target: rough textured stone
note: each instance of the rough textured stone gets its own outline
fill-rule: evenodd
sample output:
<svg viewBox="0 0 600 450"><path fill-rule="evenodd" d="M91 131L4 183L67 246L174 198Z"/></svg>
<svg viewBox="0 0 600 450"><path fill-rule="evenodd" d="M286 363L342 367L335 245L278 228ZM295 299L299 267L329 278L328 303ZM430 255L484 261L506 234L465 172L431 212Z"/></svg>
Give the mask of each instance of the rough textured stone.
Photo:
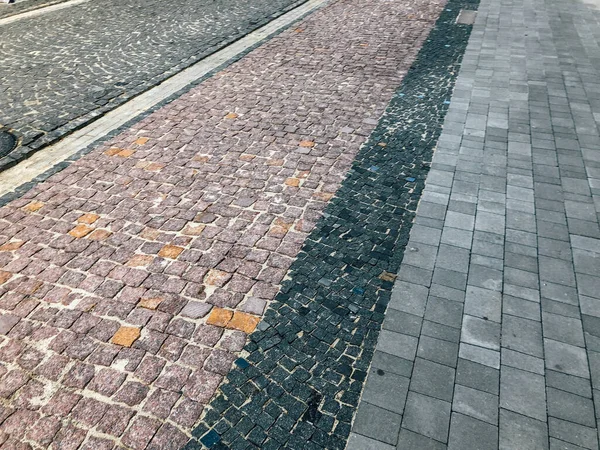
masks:
<svg viewBox="0 0 600 450"><path fill-rule="evenodd" d="M186 305L181 312L181 315L193 319L197 319L205 316L212 309L212 305L200 302L190 301Z"/></svg>
<svg viewBox="0 0 600 450"><path fill-rule="evenodd" d="M23 241L12 241L4 244L0 246L0 251L11 251L16 250L22 246L25 242Z"/></svg>
<svg viewBox="0 0 600 450"><path fill-rule="evenodd" d="M143 298L139 301L138 305L139 307L151 310L156 310L161 303L164 299L159 297L155 298Z"/></svg>
<svg viewBox="0 0 600 450"><path fill-rule="evenodd" d="M158 253L158 255L165 258L176 259L181 253L184 249L181 247L176 246L172 245L165 245Z"/></svg>
<svg viewBox="0 0 600 450"><path fill-rule="evenodd" d="M113 336L111 340L112 344L120 345L126 347L131 347L136 340L140 337L140 329L136 327L131 327L121 326Z"/></svg>
<svg viewBox="0 0 600 450"><path fill-rule="evenodd" d="M92 228L85 225L78 225L70 231L69 232L70 235L76 238L80 238L84 237L93 231L93 229Z"/></svg>
<svg viewBox="0 0 600 450"><path fill-rule="evenodd" d="M96 222L100 217L99 215L91 213L88 213L83 215L77 219L77 222L90 225Z"/></svg>
<svg viewBox="0 0 600 450"><path fill-rule="evenodd" d="M222 327L226 327L231 320L234 314L233 311L227 310L220 308L213 308L207 319L207 324Z"/></svg>
<svg viewBox="0 0 600 450"><path fill-rule="evenodd" d="M40 210L44 205L44 203L40 201L33 201L29 203L23 208L23 209L29 212L36 212Z"/></svg>
<svg viewBox="0 0 600 450"><path fill-rule="evenodd" d="M258 324L260 320L260 318L253 315L237 311L233 315L232 319L225 325L227 328L231 328L239 330L249 334L253 332Z"/></svg>
<svg viewBox="0 0 600 450"><path fill-rule="evenodd" d="M6 334L19 322L19 318L16 316L8 314L1 314L0 317L0 334Z"/></svg>

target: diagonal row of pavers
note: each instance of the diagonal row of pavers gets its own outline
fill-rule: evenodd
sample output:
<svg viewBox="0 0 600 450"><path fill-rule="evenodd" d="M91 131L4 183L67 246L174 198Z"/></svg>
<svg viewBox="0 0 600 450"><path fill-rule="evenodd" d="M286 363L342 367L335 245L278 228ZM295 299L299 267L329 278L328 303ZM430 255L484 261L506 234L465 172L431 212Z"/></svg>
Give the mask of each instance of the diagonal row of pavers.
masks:
<svg viewBox="0 0 600 450"><path fill-rule="evenodd" d="M482 0L415 222L383 326L347 450L435 449L470 450L597 449L600 408L600 7L576 1Z"/></svg>

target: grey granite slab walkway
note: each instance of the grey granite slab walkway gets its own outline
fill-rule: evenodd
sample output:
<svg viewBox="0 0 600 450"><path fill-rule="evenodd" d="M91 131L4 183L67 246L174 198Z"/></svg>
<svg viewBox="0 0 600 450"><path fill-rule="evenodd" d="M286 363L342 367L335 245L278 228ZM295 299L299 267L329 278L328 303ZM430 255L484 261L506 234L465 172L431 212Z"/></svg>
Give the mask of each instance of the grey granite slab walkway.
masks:
<svg viewBox="0 0 600 450"><path fill-rule="evenodd" d="M414 225L352 429L347 450L419 449L473 450L597 449L600 412L600 153L600 2L585 3L575 0L482 0Z"/></svg>

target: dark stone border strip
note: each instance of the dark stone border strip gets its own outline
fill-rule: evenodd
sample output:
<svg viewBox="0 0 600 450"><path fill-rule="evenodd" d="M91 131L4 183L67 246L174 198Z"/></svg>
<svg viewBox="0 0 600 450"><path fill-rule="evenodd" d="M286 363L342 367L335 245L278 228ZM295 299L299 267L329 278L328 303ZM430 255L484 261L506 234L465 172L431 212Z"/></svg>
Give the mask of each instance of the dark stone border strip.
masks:
<svg viewBox="0 0 600 450"><path fill-rule="evenodd" d="M72 133L90 124L107 113L162 83L167 79L175 75L205 58L217 52L239 40L288 12L305 3L308 0L299 0L276 12L266 17L262 20L254 23L238 35L228 37L221 41L215 43L207 49L189 57L184 61L150 80L142 87L132 90L126 95L114 98L106 105L98 108L56 129L38 136L25 136L14 129L9 130L19 139L20 145L8 155L0 158L0 172L14 166L46 147L55 143ZM254 48L233 59L219 68L218 71L238 60ZM180 96L199 83L193 83L176 95ZM161 102L157 107L163 106L175 98L171 98L167 101ZM117 131L122 132L126 124ZM146 116L140 116L134 123ZM0 207L3 201L0 197ZM119 133L110 133L114 136ZM202 78L203 82L208 76ZM210 76L217 72L213 71ZM158 108L153 108L152 112ZM290 24L285 29L289 28Z"/></svg>
<svg viewBox="0 0 600 450"><path fill-rule="evenodd" d="M99 138L73 155L36 177L32 180L19 186L13 191L6 194L0 197L0 207L4 206L14 200L19 198L40 183L43 182L53 175L63 170L70 165L95 149L102 144L112 139L130 128L161 108L177 99L205 81L239 60L274 37L292 27L297 23L301 21L307 16L314 13L321 8L317 8L310 11L255 44L219 66L212 71L201 77L157 104L116 129ZM293 7L289 7L284 11L271 19L273 20L287 12L306 3L307 0L302 0L293 4ZM3 167L0 158L0 172L8 167ZM259 25L254 31L267 24L268 22ZM222 48L220 46L215 52ZM32 155L28 154L27 157Z"/></svg>
<svg viewBox="0 0 600 450"><path fill-rule="evenodd" d="M450 0L376 128L360 151L345 181L327 207L324 215L306 241L279 293L244 349L244 357L239 359L206 409L203 419L185 448L189 450L205 447L219 450L258 449L266 450L283 448L340 450L345 447L392 289L395 272L399 269L418 201L423 190L434 147L439 137L454 85L471 30L470 26L455 25L455 20L461 8L475 9L479 0Z"/></svg>

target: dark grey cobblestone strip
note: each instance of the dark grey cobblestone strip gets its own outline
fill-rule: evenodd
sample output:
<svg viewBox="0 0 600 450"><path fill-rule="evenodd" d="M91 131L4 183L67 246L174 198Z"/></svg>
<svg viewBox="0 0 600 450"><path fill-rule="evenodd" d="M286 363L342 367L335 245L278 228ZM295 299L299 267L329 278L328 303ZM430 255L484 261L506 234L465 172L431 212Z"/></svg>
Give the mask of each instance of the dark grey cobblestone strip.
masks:
<svg viewBox="0 0 600 450"><path fill-rule="evenodd" d="M352 421L373 355L397 270L402 260L410 229L436 144L471 28L454 24L461 8L476 9L477 2L451 0L441 15L413 65L377 127L359 153L346 179L315 229L307 239L280 292L267 311L263 320L245 348L245 357L239 359L207 409L203 421L194 431L186 449L206 447L217 449L344 449Z"/></svg>
<svg viewBox="0 0 600 450"><path fill-rule="evenodd" d="M106 0L75 6L72 13L57 28L55 13L29 19L27 23L28 35L23 33L21 22L3 27L4 44L0 51L4 64L0 71L0 77L13 80L9 88L0 94L0 122L19 138L19 146L10 154L0 158L0 171L11 167L42 149L160 83L300 5L307 0L284 0L254 5L246 9L219 2L212 9L191 4L187 0L174 9L169 3L156 0L154 4L133 2L123 9L123 3ZM79 41L71 37L72 29L92 20L100 24L89 29L88 41ZM125 31L122 26L122 15L137 17ZM136 27L144 31L138 33L141 42L133 44L129 42ZM199 23L212 23L211 28L198 30ZM63 36L55 36L56 28L66 30ZM154 17L164 17L149 29ZM33 61L28 55L34 51L40 52ZM118 41L123 41L123 48L118 48ZM39 36L45 36L42 43L38 42ZM29 98L32 92L36 93L35 99Z"/></svg>

